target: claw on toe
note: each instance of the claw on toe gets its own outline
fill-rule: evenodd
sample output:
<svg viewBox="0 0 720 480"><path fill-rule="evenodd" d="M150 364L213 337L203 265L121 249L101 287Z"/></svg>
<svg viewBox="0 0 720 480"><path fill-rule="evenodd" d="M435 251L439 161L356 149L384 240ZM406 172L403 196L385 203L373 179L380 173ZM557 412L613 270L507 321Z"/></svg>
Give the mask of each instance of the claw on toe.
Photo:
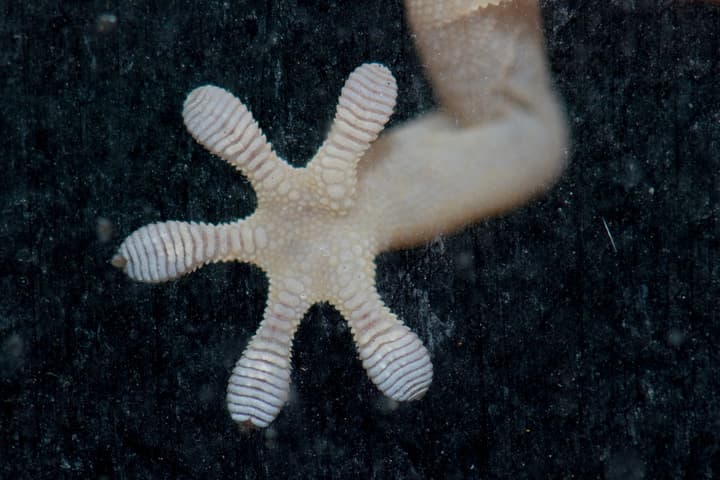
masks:
<svg viewBox="0 0 720 480"><path fill-rule="evenodd" d="M112 266L121 270L124 270L125 266L127 265L127 261L125 257L124 257L120 254L116 254L111 260L111 264Z"/></svg>

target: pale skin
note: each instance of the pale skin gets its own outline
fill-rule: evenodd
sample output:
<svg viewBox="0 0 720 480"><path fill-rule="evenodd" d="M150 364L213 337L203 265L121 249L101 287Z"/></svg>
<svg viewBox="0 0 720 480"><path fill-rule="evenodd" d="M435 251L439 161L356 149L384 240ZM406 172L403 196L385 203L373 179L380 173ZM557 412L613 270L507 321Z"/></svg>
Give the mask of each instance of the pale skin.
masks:
<svg viewBox="0 0 720 480"><path fill-rule="evenodd" d="M291 340L308 307L323 300L335 306L349 324L363 364L371 380L386 396L402 402L423 397L434 377L429 354L420 339L383 304L375 285L375 257L382 251L419 245L522 203L550 185L563 169L567 139L564 116L549 81L536 1L526 0L452 0L445 2L406 0L405 5L427 73L441 102L442 110L417 119L376 138L392 113L398 88L388 68L377 64L365 64L352 73L342 92L334 122L325 142L304 168L293 168L274 153L246 107L228 92L210 85L196 89L186 99L183 115L188 130L199 143L234 166L249 179L259 198L256 212L244 219L223 226L169 221L143 227L127 238L112 261L133 279L148 282L168 281L212 261L250 262L260 267L269 277L269 293L263 321L230 376L227 399L232 419L243 426L266 427L276 418L289 397Z"/></svg>

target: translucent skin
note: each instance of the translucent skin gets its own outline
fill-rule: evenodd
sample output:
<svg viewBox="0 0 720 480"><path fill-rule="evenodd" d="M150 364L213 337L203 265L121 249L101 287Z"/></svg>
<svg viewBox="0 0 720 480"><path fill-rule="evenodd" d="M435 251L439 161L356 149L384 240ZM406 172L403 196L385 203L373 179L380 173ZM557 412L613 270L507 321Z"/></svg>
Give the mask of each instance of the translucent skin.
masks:
<svg viewBox="0 0 720 480"><path fill-rule="evenodd" d="M544 48L538 4L534 0L452 1L450 14L435 1L406 0L405 4L421 58L441 105L440 111L419 118L389 132L375 143L361 164L358 203L365 206L369 216L383 211L378 223L379 242L383 249L404 248L423 244L439 235L453 232L481 219L516 207L550 186L564 169L568 140L564 114L551 85Z"/></svg>

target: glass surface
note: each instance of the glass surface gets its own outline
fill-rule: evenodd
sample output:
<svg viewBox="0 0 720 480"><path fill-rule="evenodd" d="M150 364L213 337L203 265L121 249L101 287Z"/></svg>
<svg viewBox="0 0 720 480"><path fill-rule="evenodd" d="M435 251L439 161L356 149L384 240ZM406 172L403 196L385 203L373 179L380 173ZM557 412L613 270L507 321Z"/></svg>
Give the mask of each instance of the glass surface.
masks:
<svg viewBox="0 0 720 480"><path fill-rule="evenodd" d="M214 264L174 282L151 285L132 282L108 263L124 237L145 224L169 219L222 222L244 217L257 207L250 183L194 142L181 121L182 102L190 90L207 82L227 88L246 103L276 151L295 166L303 166L324 139L345 77L364 61L385 63L398 79L398 102L389 130L435 107L399 1L19 2L0 0L0 345L0 478L712 478L720 474L719 321L720 271L720 4L684 1L541 2L551 74L566 109L572 140L568 167L556 186L521 208L412 249L381 254L377 260L377 286L384 301L426 343L434 364L434 381L423 400L398 405L383 398L363 372L348 326L338 312L324 303L310 308L294 340L291 400L268 429L240 433L225 410L225 388L230 371L262 319L268 284L259 268L240 263Z"/></svg>

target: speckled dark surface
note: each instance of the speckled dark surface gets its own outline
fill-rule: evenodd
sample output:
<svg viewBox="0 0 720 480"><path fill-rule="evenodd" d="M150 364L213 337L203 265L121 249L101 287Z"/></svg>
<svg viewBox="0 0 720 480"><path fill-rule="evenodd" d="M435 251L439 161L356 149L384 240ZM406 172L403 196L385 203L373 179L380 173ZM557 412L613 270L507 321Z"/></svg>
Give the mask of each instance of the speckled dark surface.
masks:
<svg viewBox="0 0 720 480"><path fill-rule="evenodd" d="M357 65L370 59L387 63L399 78L400 98L396 123L432 106L397 2L188 2L48 2L28 6L0 1L0 478L28 478L552 478L605 479L712 478L720 475L720 314L720 6L671 1L543 2L552 68L572 121L574 147L568 172L550 194L520 210L419 249L379 257L379 287L387 303L426 341L435 362L435 381L424 400L392 409L365 378L343 319L328 306L315 306L304 320L295 342L292 400L269 430L241 434L225 413L224 392L229 370L260 321L267 283L259 270L241 264L214 265L179 281L157 286L133 284L106 263L123 237L144 224L162 219L227 220L251 213L255 199L246 181L194 144L182 125L180 110L186 92L205 81L225 86L245 100L279 152L301 165L321 142L344 78ZM117 15L117 24L97 22L103 12ZM110 240L97 235L97 224L116 233Z"/></svg>

